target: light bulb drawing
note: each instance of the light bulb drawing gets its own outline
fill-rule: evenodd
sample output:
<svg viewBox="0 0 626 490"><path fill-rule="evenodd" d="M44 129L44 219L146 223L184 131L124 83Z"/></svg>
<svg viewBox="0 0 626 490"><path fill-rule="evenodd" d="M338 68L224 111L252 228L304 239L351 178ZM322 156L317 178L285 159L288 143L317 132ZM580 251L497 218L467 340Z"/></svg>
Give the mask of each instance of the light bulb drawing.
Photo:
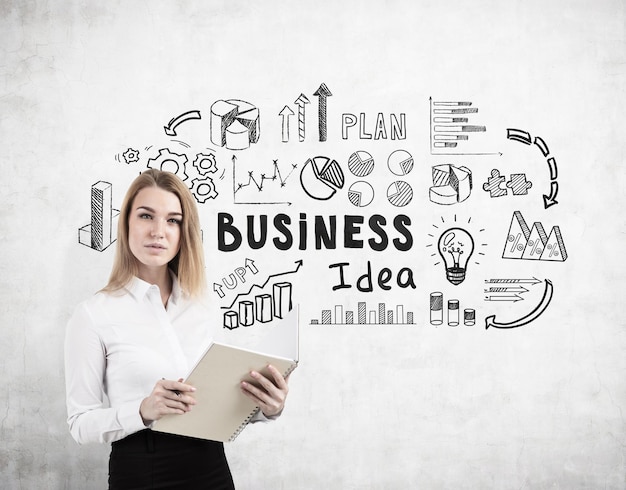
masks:
<svg viewBox="0 0 626 490"><path fill-rule="evenodd" d="M445 264L446 278L452 285L457 285L463 282L466 276L468 262L474 251L474 241L471 235L462 228L454 227L448 229L442 233L438 241L438 251Z"/></svg>

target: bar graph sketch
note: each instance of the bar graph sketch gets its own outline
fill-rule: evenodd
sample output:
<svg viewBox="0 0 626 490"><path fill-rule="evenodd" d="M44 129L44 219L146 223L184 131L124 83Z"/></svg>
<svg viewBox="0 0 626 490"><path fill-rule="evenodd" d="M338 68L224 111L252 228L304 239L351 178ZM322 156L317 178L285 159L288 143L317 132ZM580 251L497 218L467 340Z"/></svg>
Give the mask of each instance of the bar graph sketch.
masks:
<svg viewBox="0 0 626 490"><path fill-rule="evenodd" d="M447 304L445 303L443 293L438 291L430 293L430 324L434 326L438 326L446 322L448 326L454 327L458 326L461 322L466 326L471 326L475 325L476 319L475 309L471 308L467 308L463 309L461 318L460 303L458 299L448 299Z"/></svg>
<svg viewBox="0 0 626 490"><path fill-rule="evenodd" d="M289 282L279 282L273 283L271 293L261 293L254 296L253 300L247 299L243 299L232 305L230 309L223 314L223 327L231 330L241 326L246 327L253 326L256 322L263 323L271 322L274 318L278 318L282 319L293 308L292 297L292 284Z"/></svg>
<svg viewBox="0 0 626 490"><path fill-rule="evenodd" d="M434 100L430 97L430 154L481 154L475 145L476 135L487 131L486 126L477 123L479 120L477 115L479 111L472 101L448 101Z"/></svg>
<svg viewBox="0 0 626 490"><path fill-rule="evenodd" d="M405 312L405 305L397 305L394 307L388 307L387 303L381 302L374 307L368 307L367 302L358 302L356 311L347 308L343 305L336 305L331 309L323 309L319 318L311 319L310 325L351 325L355 324L362 325L414 325L414 313L410 311Z"/></svg>
<svg viewBox="0 0 626 490"><path fill-rule="evenodd" d="M78 242L95 250L102 251L108 248L117 238L117 227L119 215L119 210L113 209L112 202L112 184L104 181L98 181L91 186L91 222L78 229Z"/></svg>

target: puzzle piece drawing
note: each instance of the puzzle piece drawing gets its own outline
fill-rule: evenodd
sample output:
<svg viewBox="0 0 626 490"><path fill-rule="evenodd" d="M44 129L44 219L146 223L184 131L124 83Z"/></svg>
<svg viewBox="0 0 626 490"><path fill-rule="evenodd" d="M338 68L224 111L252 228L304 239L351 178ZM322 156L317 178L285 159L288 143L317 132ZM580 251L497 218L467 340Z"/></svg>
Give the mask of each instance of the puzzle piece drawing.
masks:
<svg viewBox="0 0 626 490"><path fill-rule="evenodd" d="M493 169L491 172L491 177L488 178L487 182L483 183L483 189L490 193L490 198L499 197L507 195L507 187L501 187L505 180L506 180L504 176L501 176L499 170Z"/></svg>
<svg viewBox="0 0 626 490"><path fill-rule="evenodd" d="M532 186L532 182L526 180L526 176L523 172L519 174L511 174L510 180L505 185L511 189L513 195L527 195L529 190Z"/></svg>

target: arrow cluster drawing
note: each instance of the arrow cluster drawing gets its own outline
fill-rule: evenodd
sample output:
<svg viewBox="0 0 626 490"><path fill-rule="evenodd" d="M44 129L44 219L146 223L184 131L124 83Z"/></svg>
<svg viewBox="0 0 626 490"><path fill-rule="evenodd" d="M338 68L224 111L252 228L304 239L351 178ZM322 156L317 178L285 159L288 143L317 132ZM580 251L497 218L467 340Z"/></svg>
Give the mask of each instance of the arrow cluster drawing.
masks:
<svg viewBox="0 0 626 490"><path fill-rule="evenodd" d="M318 117L319 141L324 143L327 139L327 100L332 94L325 83L321 83L319 88L312 94L318 98ZM298 116L297 120L299 141L304 142L306 135L306 128L305 105L311 103L304 93L301 93L293 103L297 106ZM290 117L296 113L286 104L278 114L281 118L282 138L282 142L288 142L290 133Z"/></svg>

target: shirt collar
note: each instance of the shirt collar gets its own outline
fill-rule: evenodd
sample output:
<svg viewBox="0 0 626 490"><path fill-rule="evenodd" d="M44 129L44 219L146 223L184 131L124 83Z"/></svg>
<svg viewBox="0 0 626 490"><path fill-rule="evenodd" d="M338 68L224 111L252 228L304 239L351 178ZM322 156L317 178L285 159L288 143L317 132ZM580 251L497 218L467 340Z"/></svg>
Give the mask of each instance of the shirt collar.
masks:
<svg viewBox="0 0 626 490"><path fill-rule="evenodd" d="M152 286L151 284L135 276L134 276L127 285L126 288L129 293L137 300L144 298L149 290ZM183 292L177 277L175 273L170 270L170 275L172 279L172 289L168 303L176 304L182 296Z"/></svg>

